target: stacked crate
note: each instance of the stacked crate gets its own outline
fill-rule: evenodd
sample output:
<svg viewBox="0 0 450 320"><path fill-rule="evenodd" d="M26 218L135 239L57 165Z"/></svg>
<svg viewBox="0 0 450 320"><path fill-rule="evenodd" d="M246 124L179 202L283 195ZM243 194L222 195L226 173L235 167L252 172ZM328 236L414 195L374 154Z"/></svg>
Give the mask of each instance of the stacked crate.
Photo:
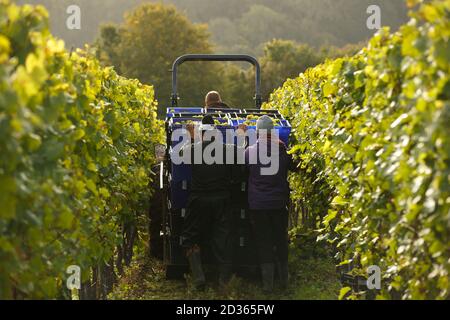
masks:
<svg viewBox="0 0 450 320"><path fill-rule="evenodd" d="M184 220L191 182L191 166L186 164L176 165L169 161L168 219L164 230L166 249L169 257L167 263L171 265L183 265L188 264L183 254L181 233ZM279 133L280 139L287 145L291 129L289 122L282 117L276 110L259 110L249 109L245 110L235 109L224 109L182 108L167 108L166 127L169 152L181 141L171 142L171 133L177 129L184 128L186 121L200 122L203 116L209 114L222 124L217 128L222 131L229 129L236 130L239 124L244 123L249 115L255 116L268 115L274 119L275 128ZM253 239L250 219L247 202L247 171L245 165L235 165L233 171L231 195L232 194L231 204L233 215L232 229L233 245L233 265L237 267L257 264L256 250ZM249 126L250 129L256 127L256 120L250 120L255 124ZM210 262L207 256L205 263Z"/></svg>

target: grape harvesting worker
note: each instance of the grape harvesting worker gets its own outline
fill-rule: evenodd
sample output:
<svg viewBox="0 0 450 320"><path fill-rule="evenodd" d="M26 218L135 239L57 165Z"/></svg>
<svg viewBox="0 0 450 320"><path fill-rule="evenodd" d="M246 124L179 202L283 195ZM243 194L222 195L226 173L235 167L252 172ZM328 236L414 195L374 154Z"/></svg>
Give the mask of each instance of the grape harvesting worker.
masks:
<svg viewBox="0 0 450 320"><path fill-rule="evenodd" d="M209 91L205 97L205 108L229 108L229 106L222 101L220 94L216 91Z"/></svg>
<svg viewBox="0 0 450 320"><path fill-rule="evenodd" d="M286 289L288 282L288 213L287 209L290 191L287 179L288 170L294 169L292 158L288 155L286 145L281 141L271 136L270 131L274 128L273 119L266 115L258 118L256 127L257 135L257 142L245 150L245 157L248 168L248 201L252 226L257 248L260 265L264 292L273 292L274 283L275 265L277 266L279 284L282 289ZM261 168L269 165L262 165L258 155L258 150L262 144L267 144L267 152L278 152L270 147L275 143L279 146L278 151L279 166L275 174L267 175L261 175ZM258 160L251 165L251 158ZM261 135L261 130L267 133ZM271 156L276 157L273 153Z"/></svg>
<svg viewBox="0 0 450 320"><path fill-rule="evenodd" d="M200 145L202 152L212 141L203 140L204 133L209 130L215 130L213 117L208 115L203 118L200 128L202 139L189 144L182 152L191 152L192 173L191 188L187 205L187 209L182 231L183 245L191 270L193 288L201 291L205 285L205 277L202 264L204 250L207 244L211 250L213 258L219 267L219 283L224 286L231 277L232 250L231 233L230 184L230 180L232 167L224 164L205 164L203 158L201 164L194 163L194 148ZM224 148L223 156L226 157L226 148L232 147L224 144L220 141Z"/></svg>

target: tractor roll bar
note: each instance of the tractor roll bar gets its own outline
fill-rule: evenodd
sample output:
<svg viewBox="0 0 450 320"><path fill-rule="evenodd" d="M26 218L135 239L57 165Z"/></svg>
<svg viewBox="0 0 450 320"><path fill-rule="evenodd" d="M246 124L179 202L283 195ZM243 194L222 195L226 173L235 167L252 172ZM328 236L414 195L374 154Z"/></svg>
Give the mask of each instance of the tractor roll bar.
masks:
<svg viewBox="0 0 450 320"><path fill-rule="evenodd" d="M172 107L176 107L178 104L177 81L177 70L180 65L187 61L237 61L248 62L252 64L255 68L255 104L257 109L260 109L262 104L261 89L261 69L258 60L252 56L248 55L236 54L227 54L223 55L219 54L187 54L179 57L174 61L171 72L172 72L172 94L171 98L172 102Z"/></svg>

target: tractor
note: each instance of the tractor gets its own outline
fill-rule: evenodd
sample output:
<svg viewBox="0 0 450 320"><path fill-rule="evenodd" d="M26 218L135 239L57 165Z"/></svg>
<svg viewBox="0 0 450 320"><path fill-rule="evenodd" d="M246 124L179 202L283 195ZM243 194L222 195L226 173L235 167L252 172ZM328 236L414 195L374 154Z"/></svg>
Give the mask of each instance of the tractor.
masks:
<svg viewBox="0 0 450 320"><path fill-rule="evenodd" d="M291 129L289 122L276 110L261 110L261 71L259 63L254 57L247 55L226 55L189 54L178 57L174 62L172 69L172 85L171 106L166 109L165 127L167 144L156 152L160 155L160 162L154 169L155 174L160 178L155 180L155 191L149 211L150 219L150 249L151 255L163 259L167 279L181 278L188 270L188 262L183 253L181 232L186 211L186 205L189 195L191 176L191 169L189 164L174 164L171 159L171 152L180 141L172 139L172 132L177 129L185 128L186 123L200 122L204 115L209 114L213 117L219 130L236 130L239 125L245 122L251 129L256 127L256 120L259 116L267 115L273 118L276 130L278 130L280 139L287 145ZM254 108L211 108L184 106L178 106L177 81L177 72L179 65L189 61L234 61L251 63L255 68L255 85L256 91ZM239 176L233 178L231 197L233 216L233 265L234 271L241 275L255 275L258 264L249 218L247 200L247 178L245 164L238 168ZM204 264L211 263L211 258L207 250L202 257Z"/></svg>

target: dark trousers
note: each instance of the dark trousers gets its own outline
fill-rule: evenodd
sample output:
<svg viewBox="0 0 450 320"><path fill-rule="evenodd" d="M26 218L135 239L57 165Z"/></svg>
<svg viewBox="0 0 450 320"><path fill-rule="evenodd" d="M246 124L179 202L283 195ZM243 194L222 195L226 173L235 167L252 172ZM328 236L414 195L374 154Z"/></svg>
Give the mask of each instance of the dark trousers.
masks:
<svg viewBox="0 0 450 320"><path fill-rule="evenodd" d="M228 196L213 196L203 195L199 196L191 195L188 202L186 216L184 222L182 235L184 248L188 249L198 245L202 251L210 251L215 263L224 265L231 264L232 256L231 221L232 212L230 206L230 200Z"/></svg>
<svg viewBox="0 0 450 320"><path fill-rule="evenodd" d="M279 209L277 210L253 210L250 212L254 236L256 243L259 261L261 264L266 263L276 263L274 262L286 263L288 259L288 235L287 231L288 225L288 214L287 209Z"/></svg>

